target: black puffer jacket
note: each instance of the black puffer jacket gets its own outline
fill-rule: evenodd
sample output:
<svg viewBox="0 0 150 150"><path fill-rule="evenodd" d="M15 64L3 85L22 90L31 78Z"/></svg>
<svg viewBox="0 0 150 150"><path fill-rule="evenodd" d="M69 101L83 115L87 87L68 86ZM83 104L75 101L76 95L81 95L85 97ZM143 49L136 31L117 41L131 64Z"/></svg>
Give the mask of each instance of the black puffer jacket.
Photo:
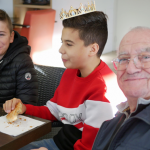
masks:
<svg viewBox="0 0 150 150"><path fill-rule="evenodd" d="M21 99L23 103L36 105L38 98L38 82L35 69L32 61L29 55L30 53L30 46L28 46L28 42L26 38L21 36L15 31L14 30L15 33L14 42L10 44L9 48L4 56L0 61L0 105L2 108L2 104L7 100L9 100L13 98L17 98Z"/></svg>

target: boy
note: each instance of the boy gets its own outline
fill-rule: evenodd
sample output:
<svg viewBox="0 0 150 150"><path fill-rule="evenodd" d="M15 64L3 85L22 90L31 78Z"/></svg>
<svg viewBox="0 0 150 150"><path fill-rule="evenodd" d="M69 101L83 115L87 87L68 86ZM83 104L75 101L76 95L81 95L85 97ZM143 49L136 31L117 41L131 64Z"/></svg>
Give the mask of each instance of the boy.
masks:
<svg viewBox="0 0 150 150"><path fill-rule="evenodd" d="M19 35L17 32L13 31L13 29L11 21L9 17L5 11L1 10L0 11L0 107L2 107L5 102L6 101L15 97L21 99L23 103L28 104L36 104L38 99L38 83L35 70L31 59L29 55L30 53L30 46L28 46L28 42L26 38Z"/></svg>
<svg viewBox="0 0 150 150"><path fill-rule="evenodd" d="M100 55L101 55L107 40L107 22L106 15L102 12L95 11L90 13L85 14L63 20L63 25L64 27L62 33L62 45L59 51L62 56L62 60L66 68L67 68L63 75L59 85L55 92L54 96L51 100L47 102L46 106L41 106L23 105L22 113L30 114L31 115L36 116L53 121L56 120L62 121L64 125L57 135L53 139L49 139L36 142L34 142L20 149L23 150L27 150L36 148L45 147L50 150L52 149L59 150L69 150L73 149L78 150L90 150L92 147L97 132L103 121L113 118L111 107L109 102L105 96L106 88L105 82L103 77L108 73L113 73L104 62L100 59ZM13 110L15 106L21 100L17 99L14 99L3 105L4 110L8 113Z"/></svg>

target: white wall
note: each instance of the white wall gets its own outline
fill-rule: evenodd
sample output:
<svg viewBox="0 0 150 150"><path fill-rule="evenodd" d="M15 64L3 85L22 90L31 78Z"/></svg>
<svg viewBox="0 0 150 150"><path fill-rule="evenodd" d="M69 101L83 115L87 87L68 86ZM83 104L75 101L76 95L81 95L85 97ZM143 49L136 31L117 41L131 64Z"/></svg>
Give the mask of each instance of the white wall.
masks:
<svg viewBox="0 0 150 150"><path fill-rule="evenodd" d="M1 9L5 10L10 17L13 17L13 0L0 0L0 9Z"/></svg>
<svg viewBox="0 0 150 150"><path fill-rule="evenodd" d="M117 49L119 45L120 41L125 34L132 28L138 26L145 26L150 27L150 0L117 0L117 8L116 31L116 36L115 34L116 39L115 44L116 42L115 48Z"/></svg>

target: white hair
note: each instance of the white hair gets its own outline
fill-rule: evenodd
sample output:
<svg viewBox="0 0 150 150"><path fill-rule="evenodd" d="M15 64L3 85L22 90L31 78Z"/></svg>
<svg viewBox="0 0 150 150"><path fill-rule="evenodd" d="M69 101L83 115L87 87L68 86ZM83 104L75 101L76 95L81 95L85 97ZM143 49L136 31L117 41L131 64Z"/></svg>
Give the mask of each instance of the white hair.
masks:
<svg viewBox="0 0 150 150"><path fill-rule="evenodd" d="M150 30L150 28L148 27L142 26L138 26L133 28L128 32L139 30Z"/></svg>
<svg viewBox="0 0 150 150"><path fill-rule="evenodd" d="M146 30L150 30L150 28L148 27L142 26L138 26L133 28L127 33L134 31ZM117 56L119 55L119 47L116 52ZM122 40L121 39L121 41L122 41ZM121 43L121 42L120 41L120 43Z"/></svg>

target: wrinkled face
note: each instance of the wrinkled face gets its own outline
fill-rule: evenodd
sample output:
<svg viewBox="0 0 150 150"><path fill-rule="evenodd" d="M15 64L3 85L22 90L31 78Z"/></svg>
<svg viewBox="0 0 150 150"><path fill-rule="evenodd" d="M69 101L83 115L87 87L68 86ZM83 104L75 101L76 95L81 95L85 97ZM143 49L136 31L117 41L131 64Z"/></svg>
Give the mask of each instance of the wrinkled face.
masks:
<svg viewBox="0 0 150 150"><path fill-rule="evenodd" d="M122 71L117 71L117 77L118 83L120 87L128 99L130 97L136 98L141 97L147 99L149 99L150 97L150 67L146 69L138 68L135 65L133 59L135 56L141 54L139 55L143 55L149 53L150 53L150 52L146 51L146 49L150 49L150 30L146 29L142 30L138 30L129 32L123 39L120 44L119 51L119 56L117 57L127 56L127 57L132 59L133 60L130 60L128 65L126 69Z"/></svg>
<svg viewBox="0 0 150 150"><path fill-rule="evenodd" d="M84 41L79 38L79 31L72 28L63 28L62 35L62 45L59 51L62 55L62 60L66 68L77 69L81 69L85 67L88 59L88 55L90 48L90 46L84 46Z"/></svg>
<svg viewBox="0 0 150 150"><path fill-rule="evenodd" d="M4 56L9 46L9 44L13 42L14 37L14 33L13 31L10 35L10 32L6 22L0 21L0 59Z"/></svg>

